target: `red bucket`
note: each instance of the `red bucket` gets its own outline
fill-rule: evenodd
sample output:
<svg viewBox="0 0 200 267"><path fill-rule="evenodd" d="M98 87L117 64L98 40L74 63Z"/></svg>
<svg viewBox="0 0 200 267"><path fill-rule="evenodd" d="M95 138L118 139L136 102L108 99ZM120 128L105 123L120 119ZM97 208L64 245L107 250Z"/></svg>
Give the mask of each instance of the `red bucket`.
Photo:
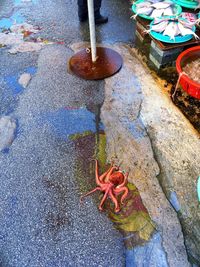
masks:
<svg viewBox="0 0 200 267"><path fill-rule="evenodd" d="M198 83L192 80L186 75L183 72L182 68L188 63L198 58L200 58L200 46L196 46L186 50L179 55L176 61L176 68L179 74L179 82L183 89L190 95L196 98L200 99L200 83ZM200 72L200 69L197 69L196 72Z"/></svg>

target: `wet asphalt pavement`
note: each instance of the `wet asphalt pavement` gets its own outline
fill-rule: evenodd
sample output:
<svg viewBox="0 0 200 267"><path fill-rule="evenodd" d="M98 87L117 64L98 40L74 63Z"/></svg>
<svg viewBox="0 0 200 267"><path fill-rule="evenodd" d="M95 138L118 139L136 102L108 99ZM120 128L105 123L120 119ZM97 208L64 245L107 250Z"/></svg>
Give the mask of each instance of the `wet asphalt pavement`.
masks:
<svg viewBox="0 0 200 267"><path fill-rule="evenodd" d="M25 21L41 27L41 31L36 35L51 41L63 41L62 45L57 44L45 46L39 53L19 53L15 55L9 55L7 48L0 48L0 116L8 115L16 121L17 127L14 140L10 148L0 152L0 178L1 182L0 193L0 267L44 267L93 266L107 266L120 267L125 265L125 253L122 237L115 229L105 214L98 211L94 198L88 198L81 206L79 202L80 195L94 186L94 167L89 159L97 155L102 138L105 139L104 128L99 119L100 108L104 100L104 81L84 81L67 72L67 63L73 52L68 45L82 41L88 41L88 28L87 23L80 25L77 18L77 9L76 2L71 0L43 1L0 1L0 18L8 18L16 12L20 12ZM131 43L133 38L133 25L130 19L130 6L128 1L103 0L102 13L109 16L109 24L97 27L97 42L113 43L118 42ZM18 84L18 78L23 72L28 72L33 76L28 88L24 89Z"/></svg>

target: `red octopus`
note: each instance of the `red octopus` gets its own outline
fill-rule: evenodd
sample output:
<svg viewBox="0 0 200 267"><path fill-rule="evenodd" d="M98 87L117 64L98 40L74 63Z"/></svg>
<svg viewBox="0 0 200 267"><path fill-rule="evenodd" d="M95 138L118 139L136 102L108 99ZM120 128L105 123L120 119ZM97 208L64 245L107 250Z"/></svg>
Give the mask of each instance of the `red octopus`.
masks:
<svg viewBox="0 0 200 267"><path fill-rule="evenodd" d="M92 190L86 194L82 196L81 195L80 201L82 202L83 198L99 190L100 191L104 192L104 195L101 201L99 206L99 210L102 211L103 209L102 207L107 197L110 197L113 202L115 206L115 212L119 212L120 211L120 207L116 196L123 192L124 192L122 196L121 197L121 204L123 204L123 202L127 196L128 194L128 188L126 187L128 175L129 174L128 172L124 174L123 173L120 169L119 166L113 166L113 163L110 167L106 172L99 176L98 171L98 162L99 161L95 160L96 164L95 171L95 175L97 187Z"/></svg>

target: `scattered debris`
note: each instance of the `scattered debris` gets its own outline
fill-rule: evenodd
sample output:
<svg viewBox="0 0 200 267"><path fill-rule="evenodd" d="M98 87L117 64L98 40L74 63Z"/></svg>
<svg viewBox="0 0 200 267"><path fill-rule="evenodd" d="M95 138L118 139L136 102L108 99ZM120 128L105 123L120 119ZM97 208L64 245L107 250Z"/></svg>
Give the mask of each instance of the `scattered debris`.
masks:
<svg viewBox="0 0 200 267"><path fill-rule="evenodd" d="M19 24L13 24L10 28L11 32L18 34L20 34L21 33L26 35L27 31L29 34L36 33L40 30L41 30L41 28L37 26L34 26L28 23L23 23Z"/></svg>
<svg viewBox="0 0 200 267"><path fill-rule="evenodd" d="M18 53L19 51L20 53L27 52L37 52L42 49L42 47L46 44L42 42L39 43L31 42L24 42L20 44L13 47L9 50L9 53L14 54Z"/></svg>
<svg viewBox="0 0 200 267"><path fill-rule="evenodd" d="M39 37L35 38L31 36L32 37L26 38L32 34L38 33L41 29L39 26L34 26L28 23L20 23L18 24L14 24L8 29L3 29L0 33L0 48L5 46L9 46L11 47L9 51L9 53L13 54L26 52L36 52L40 50L41 50L44 45L53 44L56 42L51 42L43 38ZM62 42L58 42L59 44L63 44Z"/></svg>
<svg viewBox="0 0 200 267"><path fill-rule="evenodd" d="M0 33L0 44L3 46L10 46L22 43L24 42L23 38L23 34L18 34L10 33L8 34L4 33Z"/></svg>
<svg viewBox="0 0 200 267"><path fill-rule="evenodd" d="M14 139L14 136L16 128L16 124L15 120L8 116L4 116L0 118L0 151L1 151L9 147L12 143Z"/></svg>
<svg viewBox="0 0 200 267"><path fill-rule="evenodd" d="M28 73L23 73L20 77L18 81L18 83L22 86L24 87L22 88L26 88L29 83L31 79L31 75Z"/></svg>
<svg viewBox="0 0 200 267"><path fill-rule="evenodd" d="M10 18L4 18L0 20L0 48L6 46L10 46L10 48L9 53L14 54L18 52L36 52L40 50L41 50L44 45L52 44L56 43L57 44L64 44L64 42L63 41L51 42L50 41L40 37L33 37L32 34L34 34L38 33L41 29L39 26L35 26L29 23L24 22L24 19L19 12L15 12ZM32 0L20 0L20 2L32 2Z"/></svg>

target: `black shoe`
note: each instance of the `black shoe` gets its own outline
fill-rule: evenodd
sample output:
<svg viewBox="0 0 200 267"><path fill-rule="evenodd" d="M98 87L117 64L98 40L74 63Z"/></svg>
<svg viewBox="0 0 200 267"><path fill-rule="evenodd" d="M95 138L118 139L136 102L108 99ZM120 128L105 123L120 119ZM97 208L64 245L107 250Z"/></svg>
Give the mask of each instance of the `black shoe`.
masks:
<svg viewBox="0 0 200 267"><path fill-rule="evenodd" d="M80 22L84 22L87 21L88 17L88 15L82 15L84 16L79 16L79 20Z"/></svg>
<svg viewBox="0 0 200 267"><path fill-rule="evenodd" d="M100 15L97 17L95 17L95 24L99 25L97 24L103 24L108 22L108 17Z"/></svg>

